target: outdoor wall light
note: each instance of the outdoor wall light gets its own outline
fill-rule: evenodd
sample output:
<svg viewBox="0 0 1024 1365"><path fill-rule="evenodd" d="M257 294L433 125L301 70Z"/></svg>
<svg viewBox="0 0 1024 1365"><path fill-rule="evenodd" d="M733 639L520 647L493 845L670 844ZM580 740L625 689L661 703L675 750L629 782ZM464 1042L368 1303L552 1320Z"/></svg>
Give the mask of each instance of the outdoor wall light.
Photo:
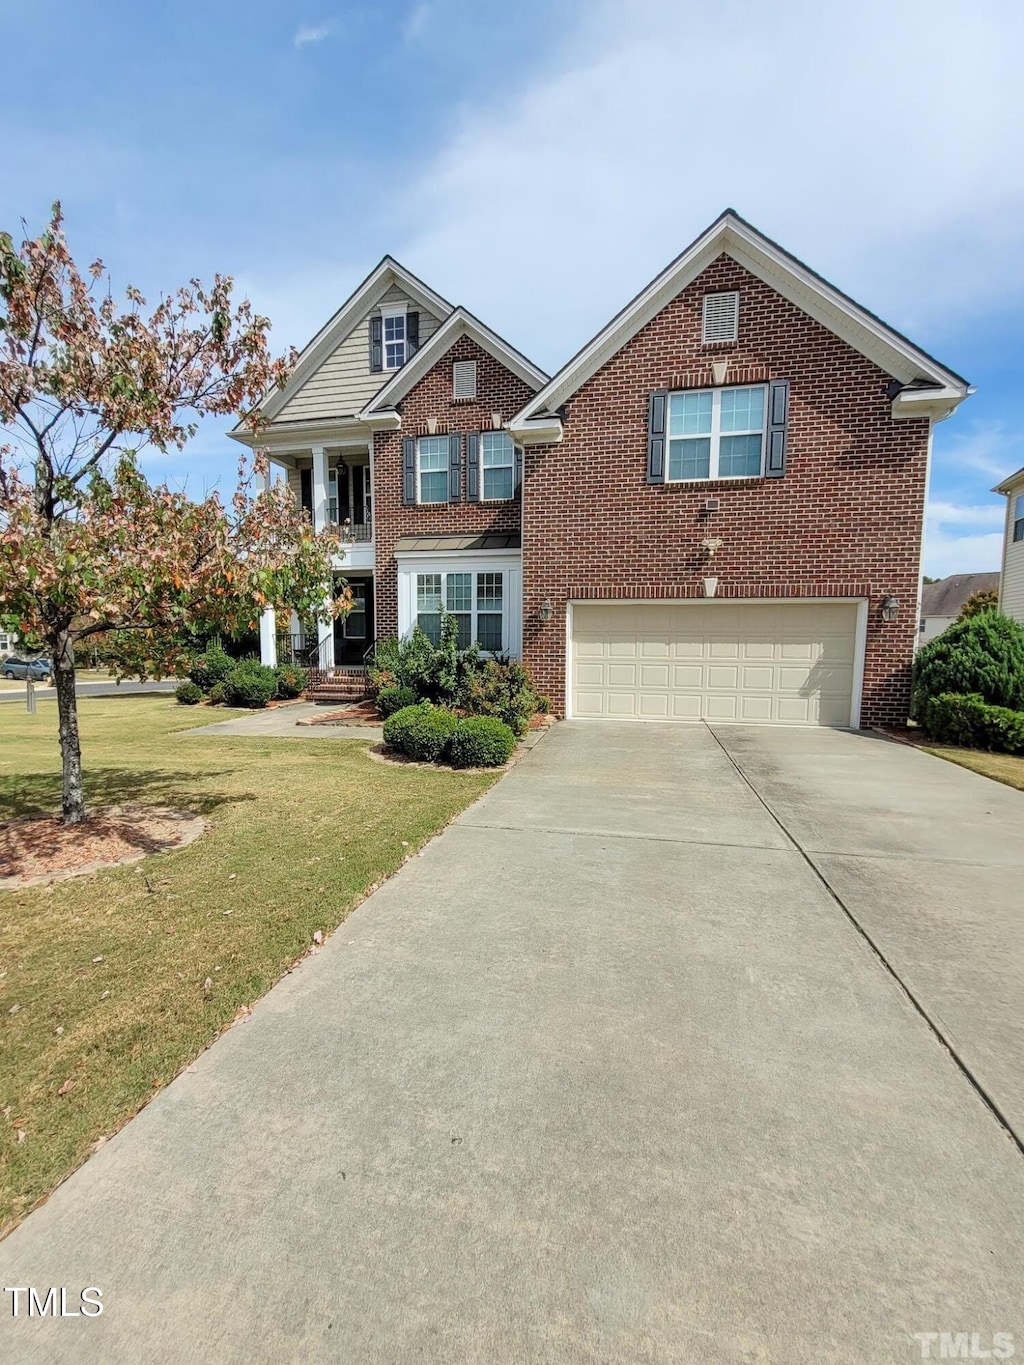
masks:
<svg viewBox="0 0 1024 1365"><path fill-rule="evenodd" d="M900 602L895 596L889 595L882 600L881 609L881 615L883 620L887 622L894 621L898 617Z"/></svg>
<svg viewBox="0 0 1024 1365"><path fill-rule="evenodd" d="M553 616L553 607L550 599L546 598L539 607L539 615L542 622L549 622Z"/></svg>

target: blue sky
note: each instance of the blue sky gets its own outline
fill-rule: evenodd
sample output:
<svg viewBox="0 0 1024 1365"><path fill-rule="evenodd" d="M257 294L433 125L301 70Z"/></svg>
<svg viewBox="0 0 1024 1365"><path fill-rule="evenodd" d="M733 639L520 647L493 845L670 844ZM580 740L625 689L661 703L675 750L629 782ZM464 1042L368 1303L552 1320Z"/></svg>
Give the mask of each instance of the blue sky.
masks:
<svg viewBox="0 0 1024 1365"><path fill-rule="evenodd" d="M274 345L303 344L387 250L453 302L463 302L545 368L553 370L728 204L967 378L979 391L937 430L925 564L931 575L998 568L1002 503L988 489L1024 462L1024 424L1019 413L1024 345L1024 106L1018 59L1024 47L1024 7L1015 0L778 0L770 7L751 0L516 0L395 0L385 3L124 3L120 0L55 0L44 9L0 1L8 60L0 103L0 225L15 232L22 217L36 230L55 196L63 200L73 247L82 261L101 254L116 277L154 295L192 276L228 272L274 322ZM207 425L185 453L148 457L148 471L193 491L233 485L235 453L219 428Z"/></svg>

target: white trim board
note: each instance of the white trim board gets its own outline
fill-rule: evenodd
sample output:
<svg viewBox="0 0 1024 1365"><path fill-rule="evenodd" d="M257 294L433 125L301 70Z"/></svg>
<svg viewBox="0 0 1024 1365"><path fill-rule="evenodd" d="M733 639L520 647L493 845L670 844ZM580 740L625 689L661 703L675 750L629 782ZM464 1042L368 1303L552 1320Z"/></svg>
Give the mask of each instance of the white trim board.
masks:
<svg viewBox="0 0 1024 1365"><path fill-rule="evenodd" d="M416 574L435 573L500 572L505 575L503 613L507 637L506 653L515 658L522 658L522 624L523 618L521 553L507 551L470 551L433 553L412 551L396 554L398 599L398 638L405 638L411 633L416 620Z"/></svg>
<svg viewBox="0 0 1024 1365"><path fill-rule="evenodd" d="M923 381L933 388L913 391L919 404L941 402L946 416L972 391L968 383L845 295L728 209L571 359L509 424L517 436L527 442L543 439L529 424L554 412L635 335L717 258L724 253L903 384ZM895 415L935 415L914 410L912 414L893 411Z"/></svg>

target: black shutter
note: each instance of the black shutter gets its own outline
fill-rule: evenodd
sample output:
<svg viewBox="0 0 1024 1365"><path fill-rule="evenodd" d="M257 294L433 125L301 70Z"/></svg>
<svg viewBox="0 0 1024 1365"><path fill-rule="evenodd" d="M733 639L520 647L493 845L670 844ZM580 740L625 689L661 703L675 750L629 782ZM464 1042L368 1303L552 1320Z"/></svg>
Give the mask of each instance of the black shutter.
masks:
<svg viewBox="0 0 1024 1365"><path fill-rule="evenodd" d="M523 474L524 456L523 448L518 445L514 445L514 495L519 493L522 485Z"/></svg>
<svg viewBox="0 0 1024 1365"><path fill-rule="evenodd" d="M381 372L383 368L382 319L380 315L370 317L369 324L369 366L371 372Z"/></svg>
<svg viewBox="0 0 1024 1365"><path fill-rule="evenodd" d="M407 312L406 317L406 357L407 361L419 348L419 312Z"/></svg>
<svg viewBox="0 0 1024 1365"><path fill-rule="evenodd" d="M651 393L649 397L647 474L647 483L663 483L665 479L665 444L667 401L667 390L659 390Z"/></svg>
<svg viewBox="0 0 1024 1365"><path fill-rule="evenodd" d="M467 483L466 501L475 502L480 501L479 478L479 433L468 433L466 437Z"/></svg>
<svg viewBox="0 0 1024 1365"><path fill-rule="evenodd" d="M461 465L461 455L462 437L460 433L452 433L449 437L450 460L449 479L449 502L461 502L462 494Z"/></svg>
<svg viewBox="0 0 1024 1365"><path fill-rule="evenodd" d="M416 503L416 440L412 437L404 437L402 442L403 448L403 503L408 504Z"/></svg>
<svg viewBox="0 0 1024 1365"><path fill-rule="evenodd" d="M768 406L767 449L765 471L766 477L782 477L785 473L789 399L789 380L774 380L768 384Z"/></svg>
<svg viewBox="0 0 1024 1365"><path fill-rule="evenodd" d="M300 499L302 511L312 517L313 508L312 485L312 469L301 469L300 474Z"/></svg>

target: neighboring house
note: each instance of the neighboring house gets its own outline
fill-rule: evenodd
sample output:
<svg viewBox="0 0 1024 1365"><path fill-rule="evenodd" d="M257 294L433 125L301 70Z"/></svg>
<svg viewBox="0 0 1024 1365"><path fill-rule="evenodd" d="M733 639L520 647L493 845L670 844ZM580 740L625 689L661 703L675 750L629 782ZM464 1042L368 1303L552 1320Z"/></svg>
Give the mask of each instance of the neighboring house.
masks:
<svg viewBox="0 0 1024 1365"><path fill-rule="evenodd" d="M1024 468L1021 468L992 491L1006 495L1006 520L1005 524L1002 569L1000 577L1000 610L1006 615L1019 622L1024 623Z"/></svg>
<svg viewBox="0 0 1024 1365"><path fill-rule="evenodd" d="M266 399L260 440L318 526L342 524L336 565L355 591L357 607L341 624L320 626L320 667L360 664L374 639L420 627L435 636L444 612L457 615L462 640L523 658L557 713L575 716L853 726L905 721L914 642L931 423L949 416L970 391L966 383L730 212L726 212L551 379L463 308L453 308L391 258L384 260L304 351L286 387ZM269 612L262 629L263 658L275 658L275 625Z"/></svg>
<svg viewBox="0 0 1024 1365"><path fill-rule="evenodd" d="M14 633L0 629L0 659L14 652L15 648L15 637Z"/></svg>
<svg viewBox="0 0 1024 1365"><path fill-rule="evenodd" d="M957 620L964 605L969 598L980 592L998 591L1000 584L1000 574L996 572L954 575L923 585L921 597L921 614L918 645L926 643L940 634Z"/></svg>

